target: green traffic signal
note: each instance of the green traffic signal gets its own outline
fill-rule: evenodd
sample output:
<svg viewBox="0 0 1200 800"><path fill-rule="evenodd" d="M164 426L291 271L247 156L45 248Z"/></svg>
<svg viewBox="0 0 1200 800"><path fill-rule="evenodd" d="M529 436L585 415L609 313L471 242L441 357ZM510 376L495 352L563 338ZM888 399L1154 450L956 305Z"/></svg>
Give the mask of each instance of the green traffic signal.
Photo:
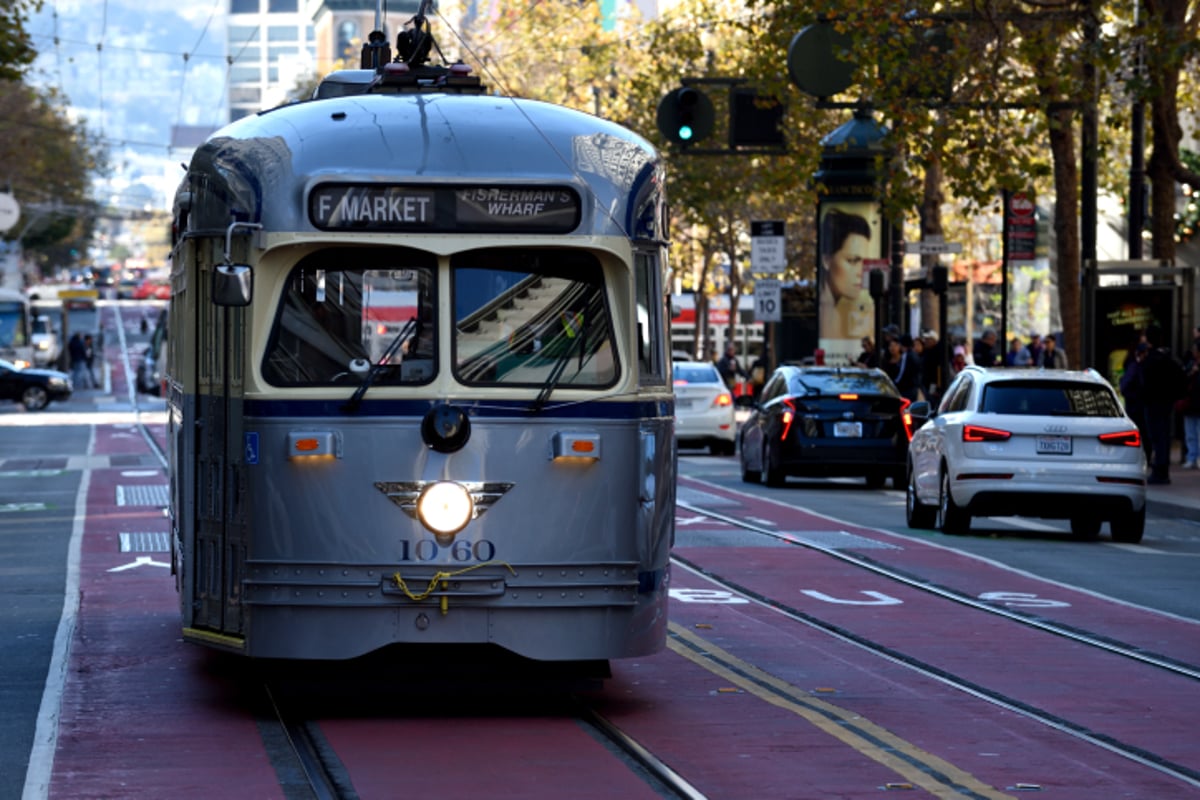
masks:
<svg viewBox="0 0 1200 800"><path fill-rule="evenodd" d="M665 138L676 144L688 144L700 141L712 134L715 116L712 102L704 93L689 87L681 87L670 92L661 99L657 111L657 126Z"/></svg>

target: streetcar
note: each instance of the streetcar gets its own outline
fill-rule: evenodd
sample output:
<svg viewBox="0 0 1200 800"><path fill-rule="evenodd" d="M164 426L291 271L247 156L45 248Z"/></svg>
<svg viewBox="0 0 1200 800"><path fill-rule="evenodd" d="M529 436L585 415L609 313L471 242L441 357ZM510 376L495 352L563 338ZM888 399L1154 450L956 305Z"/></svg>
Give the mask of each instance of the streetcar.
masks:
<svg viewBox="0 0 1200 800"><path fill-rule="evenodd" d="M676 478L662 163L650 143L621 126L553 104L491 95L463 65L437 66L389 55L360 90L292 104L231 123L197 149L175 198L166 363L172 567L180 593L184 639L258 659L349 659L394 645L481 644L544 662L600 661L656 653L665 643Z"/></svg>
<svg viewBox="0 0 1200 800"><path fill-rule="evenodd" d="M34 362L34 345L32 333L32 313L30 301L24 293L18 290L0 287L0 358L13 363L21 368L32 366Z"/></svg>

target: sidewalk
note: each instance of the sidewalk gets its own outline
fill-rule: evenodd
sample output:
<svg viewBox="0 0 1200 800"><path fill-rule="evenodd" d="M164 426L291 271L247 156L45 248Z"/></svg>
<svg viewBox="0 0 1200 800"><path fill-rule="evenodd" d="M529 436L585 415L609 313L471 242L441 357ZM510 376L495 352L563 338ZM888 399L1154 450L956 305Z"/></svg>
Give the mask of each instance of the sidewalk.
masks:
<svg viewBox="0 0 1200 800"><path fill-rule="evenodd" d="M1171 484L1163 486L1155 485L1147 486L1147 505L1150 515L1169 516L1200 521L1200 469L1186 470L1180 466L1181 459L1180 452L1181 443L1176 440L1172 446L1173 453L1171 459L1170 474Z"/></svg>

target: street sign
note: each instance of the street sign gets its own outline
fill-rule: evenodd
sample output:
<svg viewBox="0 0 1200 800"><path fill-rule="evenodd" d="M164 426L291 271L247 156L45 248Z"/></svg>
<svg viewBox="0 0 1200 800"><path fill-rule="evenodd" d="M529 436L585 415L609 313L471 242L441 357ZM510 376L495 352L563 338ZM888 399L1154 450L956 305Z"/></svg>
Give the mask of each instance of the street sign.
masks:
<svg viewBox="0 0 1200 800"><path fill-rule="evenodd" d="M952 254L962 253L962 245L959 243L949 243L937 241L920 241L918 242L905 242L905 252L911 254L929 255Z"/></svg>
<svg viewBox="0 0 1200 800"><path fill-rule="evenodd" d="M783 221L751 221L751 272L762 274L780 274L786 269L786 243Z"/></svg>
<svg viewBox="0 0 1200 800"><path fill-rule="evenodd" d="M782 322L781 282L776 279L758 279L755 284L754 296L755 306L755 319L759 322Z"/></svg>

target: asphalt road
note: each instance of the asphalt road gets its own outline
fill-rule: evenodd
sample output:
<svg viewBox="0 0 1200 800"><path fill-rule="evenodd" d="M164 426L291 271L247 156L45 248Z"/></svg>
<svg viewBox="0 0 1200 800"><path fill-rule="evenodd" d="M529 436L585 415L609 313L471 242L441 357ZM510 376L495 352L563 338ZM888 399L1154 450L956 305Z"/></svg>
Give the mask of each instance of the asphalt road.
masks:
<svg viewBox="0 0 1200 800"><path fill-rule="evenodd" d="M967 536L947 536L939 532L909 529L905 522L905 493L890 488L871 492L860 479L789 479L785 487L778 489L742 483L737 457L715 457L684 449L679 460L681 474L807 509L851 524L867 526L958 550L1052 581L1067 584L1130 603L1200 621L1200 522L1152 514L1147 519L1145 540L1137 545L1113 543L1105 528L1097 541L1079 541L1071 538L1067 521L1014 517L974 519Z"/></svg>

